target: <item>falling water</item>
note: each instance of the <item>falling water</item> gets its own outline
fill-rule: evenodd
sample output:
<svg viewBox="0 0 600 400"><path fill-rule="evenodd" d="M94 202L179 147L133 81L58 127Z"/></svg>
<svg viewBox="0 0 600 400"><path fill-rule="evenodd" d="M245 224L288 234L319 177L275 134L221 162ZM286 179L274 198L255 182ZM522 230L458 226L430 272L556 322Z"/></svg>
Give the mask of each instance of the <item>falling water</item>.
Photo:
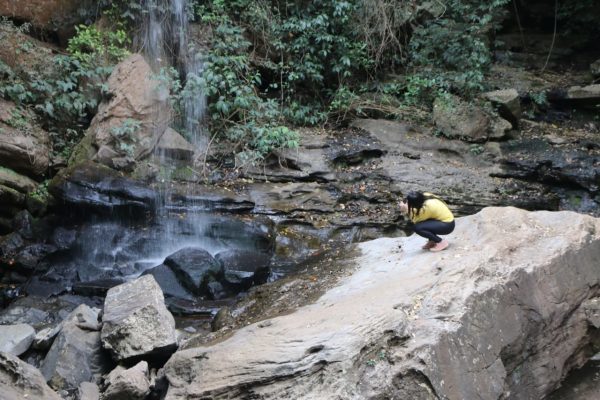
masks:
<svg viewBox="0 0 600 400"><path fill-rule="evenodd" d="M158 72L162 69L173 68L178 71L183 87L182 109L183 115L179 116L179 122L182 134L201 151L205 149L208 143L206 130L204 124L206 105L206 97L199 83L204 67L203 54L190 40L189 7L188 0L145 0L142 6L146 12L140 14L140 28L134 42L143 53L154 70Z"/></svg>

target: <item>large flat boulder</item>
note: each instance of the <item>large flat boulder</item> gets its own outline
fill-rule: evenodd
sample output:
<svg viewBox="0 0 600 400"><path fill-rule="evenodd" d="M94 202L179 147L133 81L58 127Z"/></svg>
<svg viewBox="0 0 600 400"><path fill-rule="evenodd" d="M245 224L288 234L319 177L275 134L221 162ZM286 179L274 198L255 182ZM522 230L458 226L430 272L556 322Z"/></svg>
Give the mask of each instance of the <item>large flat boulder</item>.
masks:
<svg viewBox="0 0 600 400"><path fill-rule="evenodd" d="M247 326L223 341L174 353L164 368L169 385L166 400L193 398L260 398L364 399L387 398L410 399L456 399L543 398L558 386L569 370L582 366L589 359L594 329L589 320L589 300L600 296L600 220L571 212L531 212L510 208L485 208L478 214L458 219L456 231L449 236L450 248L442 253L433 253L422 250L423 239L415 235L405 238L382 238L357 245L362 255L347 261L356 265L356 271L313 303L290 314Z"/></svg>
<svg viewBox="0 0 600 400"><path fill-rule="evenodd" d="M112 288L108 292L105 300L102 333L102 346L109 351L115 360L120 361L144 357L167 357L175 350L177 342L174 319L165 306L163 293L152 275L145 275L135 280Z"/></svg>
<svg viewBox="0 0 600 400"><path fill-rule="evenodd" d="M0 399L52 400L59 400L62 398L49 387L39 370L23 361L17 357L9 354L0 352Z"/></svg>

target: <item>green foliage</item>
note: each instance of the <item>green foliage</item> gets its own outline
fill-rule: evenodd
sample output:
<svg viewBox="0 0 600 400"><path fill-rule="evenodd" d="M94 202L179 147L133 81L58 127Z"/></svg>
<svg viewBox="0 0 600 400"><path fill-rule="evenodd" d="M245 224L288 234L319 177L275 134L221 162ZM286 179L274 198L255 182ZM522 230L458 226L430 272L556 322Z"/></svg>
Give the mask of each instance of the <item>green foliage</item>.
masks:
<svg viewBox="0 0 600 400"><path fill-rule="evenodd" d="M533 92L529 94L530 97L534 104L538 106L545 106L549 103L548 102L545 90L540 92Z"/></svg>
<svg viewBox="0 0 600 400"><path fill-rule="evenodd" d="M249 51L250 43L245 39L243 30L232 22L227 15L203 10L203 17L205 21L214 25L213 36L213 45L206 59L203 76L188 75L186 83L178 95L178 108L182 109L185 102L203 93L209 98L208 110L212 132L220 132L224 138L236 143L236 150L244 161L254 162L260 160L277 148L296 147L299 141L296 133L282 125L283 120L280 105L276 100L263 98L258 93L257 88L261 83L261 74L250 64ZM223 12L222 5L214 1L216 10Z"/></svg>
<svg viewBox="0 0 600 400"><path fill-rule="evenodd" d="M50 180L46 180L41 183L31 192L27 195L34 199L38 201L45 202L47 199L49 195L48 188Z"/></svg>
<svg viewBox="0 0 600 400"><path fill-rule="evenodd" d="M135 137L134 135L141 125L141 121L130 118L128 118L123 121L121 125L111 128L110 131L111 136L114 138L117 144L116 148L121 151L129 157L133 156L135 141Z"/></svg>
<svg viewBox="0 0 600 400"><path fill-rule="evenodd" d="M130 41L126 32L122 29L118 29L114 31L109 31L99 30L95 25L80 25L76 27L76 35L69 40L68 49L74 59L78 60L82 66L88 68L94 64L111 65L119 62L130 54L127 48Z"/></svg>
<svg viewBox="0 0 600 400"><path fill-rule="evenodd" d="M39 121L50 134L54 153L67 157L70 153L72 146L80 140L91 117L95 112L99 99L107 90L105 82L113 67L109 65L103 65L100 59L100 53L85 53L84 48L85 39L93 30L80 28L79 33L72 41L71 50L77 52L75 56L59 55L53 57L54 66L47 71L35 72L19 75L5 64L0 62L0 96L15 103L20 110L30 109L36 112ZM3 32L11 31L23 33L24 29L4 20L0 23ZM106 50L107 61L114 62L113 56L124 54L122 49L118 51L109 46ZM21 113L21 117L15 115L11 119L18 125L25 126L30 115ZM92 47L86 48L91 51L100 51L101 47ZM29 45L23 44L21 48L27 49ZM93 58L86 58L89 54Z"/></svg>
<svg viewBox="0 0 600 400"><path fill-rule="evenodd" d="M260 1L240 0L229 2L214 0L207 6L201 7L199 12L204 22L214 24L218 48L225 31L234 30L229 33L240 40L236 43L228 39L228 46L244 65L254 86L260 87L262 97L277 98L281 109L280 115L296 125L313 125L324 122L330 103L340 88L356 81L358 76L369 68L371 61L367 55L365 45L351 27L359 1L318 0L307 3L299 1ZM240 60L241 49L251 47L254 51L251 59ZM251 44L246 37L254 39ZM222 56L229 57L226 51Z"/></svg>
<svg viewBox="0 0 600 400"><path fill-rule="evenodd" d="M446 11L442 17L430 20L415 29L410 42L410 67L413 72L409 77L407 97L411 100L418 99L430 102L434 97L429 93L441 90L450 90L469 97L483 90L484 75L492 61L488 35L497 27L494 23L496 17L508 0L449 0L445 2Z"/></svg>

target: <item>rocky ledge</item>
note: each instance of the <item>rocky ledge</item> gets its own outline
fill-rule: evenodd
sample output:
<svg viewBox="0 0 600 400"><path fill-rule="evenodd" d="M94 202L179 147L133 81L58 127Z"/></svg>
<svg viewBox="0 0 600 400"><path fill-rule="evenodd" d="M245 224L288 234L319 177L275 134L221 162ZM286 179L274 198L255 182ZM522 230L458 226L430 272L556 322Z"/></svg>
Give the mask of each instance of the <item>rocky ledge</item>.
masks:
<svg viewBox="0 0 600 400"><path fill-rule="evenodd" d="M301 398L322 399L464 399L543 398L558 386L569 370L582 366L591 356L593 345L598 344L600 280L600 220L571 212L529 212L510 208L487 208L475 215L458 219L457 230L450 236L451 248L443 253L429 253L421 250L422 239L414 235L407 238L382 238L357 245L361 254L347 261L355 264L356 271L313 303L289 314L252 324L238 331L226 340L178 351L164 367L169 384L166 400L195 398L212 399L254 398L259 399Z"/></svg>

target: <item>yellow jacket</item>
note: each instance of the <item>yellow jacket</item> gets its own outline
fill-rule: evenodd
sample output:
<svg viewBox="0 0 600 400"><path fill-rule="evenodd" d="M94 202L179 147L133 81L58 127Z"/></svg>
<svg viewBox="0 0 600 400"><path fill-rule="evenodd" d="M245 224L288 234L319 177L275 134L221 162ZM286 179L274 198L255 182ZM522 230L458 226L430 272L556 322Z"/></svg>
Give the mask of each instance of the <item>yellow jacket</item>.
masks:
<svg viewBox="0 0 600 400"><path fill-rule="evenodd" d="M447 206L442 200L435 198L430 198L424 201L423 206L418 214L410 213L409 217L413 223L416 223L431 219L438 220L444 222L451 222L454 220L454 216ZM425 195L431 195L426 193Z"/></svg>

